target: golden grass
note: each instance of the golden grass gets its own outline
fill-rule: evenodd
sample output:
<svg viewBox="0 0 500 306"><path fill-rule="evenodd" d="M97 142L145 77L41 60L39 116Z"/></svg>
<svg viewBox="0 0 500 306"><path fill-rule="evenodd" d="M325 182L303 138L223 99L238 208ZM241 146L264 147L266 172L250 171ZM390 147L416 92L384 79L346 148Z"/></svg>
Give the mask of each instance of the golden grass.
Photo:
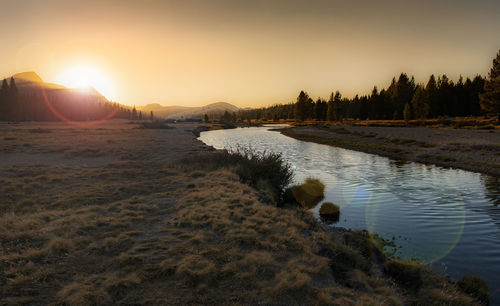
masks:
<svg viewBox="0 0 500 306"><path fill-rule="evenodd" d="M66 146L65 152L81 152L85 146L99 148L106 158L110 156L128 156L132 158L97 165L90 160L101 157L81 157L82 164L62 165L28 163L0 164L0 299L2 304L15 305L24 303L85 305L96 304L314 304L318 305L397 304L391 292L398 291L408 302L417 299L419 291L400 289L396 283L381 280L370 259L352 246L336 240L308 213L299 208L283 209L260 202L258 191L241 183L234 169L187 163L171 163L172 158L181 158L190 150L198 154L202 148L184 128L169 130L136 129L127 125L105 126L103 131L98 128L70 128L47 124L48 133L36 133L37 138L25 130L35 127L16 126L5 128L7 137L16 138L15 143L30 143L23 152L37 156L42 149L48 152ZM446 299L472 301L443 278L439 278L441 286L426 296L440 294ZM331 268L343 257L341 274ZM168 147L168 141L185 147ZM4 151L20 149L9 145Z"/></svg>
<svg viewBox="0 0 500 306"><path fill-rule="evenodd" d="M324 197L324 192L325 186L320 180L312 178L307 178L303 184L299 185L292 186L291 189L293 195L296 201L305 209L310 209L316 206Z"/></svg>

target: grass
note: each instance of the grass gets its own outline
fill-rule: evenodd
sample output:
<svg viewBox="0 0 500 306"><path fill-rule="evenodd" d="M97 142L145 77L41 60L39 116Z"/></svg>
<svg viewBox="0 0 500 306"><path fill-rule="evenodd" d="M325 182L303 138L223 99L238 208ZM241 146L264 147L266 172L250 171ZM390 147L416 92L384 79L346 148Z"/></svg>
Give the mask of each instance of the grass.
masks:
<svg viewBox="0 0 500 306"><path fill-rule="evenodd" d="M293 195L296 201L305 209L310 209L316 206L324 197L324 192L325 186L320 180L312 178L307 178L303 184L293 186L290 188Z"/></svg>
<svg viewBox="0 0 500 306"><path fill-rule="evenodd" d="M293 174L290 165L283 160L280 154L264 152L262 153L256 153L247 148L238 148L232 151L214 152L211 154L203 154L203 156L197 156L182 160L186 164L194 164L198 167L225 167L232 168L239 177L240 181L258 189L261 193L262 198L268 202L276 205L282 203L285 190L292 180Z"/></svg>
<svg viewBox="0 0 500 306"><path fill-rule="evenodd" d="M415 291L403 287L396 278L385 280L375 267L367 234L348 233L340 240L335 239L308 212L296 207L280 208L263 200L261 191L242 181L239 168L242 158L226 153L204 151L184 127L154 132L125 124L90 127L74 127L46 124L40 128L50 128L52 133L32 135L24 126L9 127L0 126L8 137L15 137L14 144L2 147L2 154L22 152L36 160L45 154L52 156L52 151L65 148L64 152L79 152L87 148L95 148L104 153L102 157L78 156L79 164L62 165L32 162L26 157L23 163L0 164L0 300L7 305L34 304L312 304L399 304L392 292L397 292L405 302L424 304L421 297L438 297L448 304L458 301L474 304L474 299L458 289L456 285L431 271L422 271L423 285ZM107 157L111 162L99 165L92 160ZM431 293L427 279L437 279ZM73 160L60 153L59 158ZM191 153L191 158L180 159ZM29 147L16 146L29 143Z"/></svg>
<svg viewBox="0 0 500 306"><path fill-rule="evenodd" d="M321 207L319 211L320 215L338 215L340 212L339 207L336 205L330 202L324 202L321 206Z"/></svg>

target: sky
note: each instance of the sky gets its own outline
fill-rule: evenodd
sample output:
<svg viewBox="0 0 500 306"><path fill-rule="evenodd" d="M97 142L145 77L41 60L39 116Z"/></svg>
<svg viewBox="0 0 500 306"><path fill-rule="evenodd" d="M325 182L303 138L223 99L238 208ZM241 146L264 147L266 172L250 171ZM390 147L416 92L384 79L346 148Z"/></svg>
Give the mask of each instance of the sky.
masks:
<svg viewBox="0 0 500 306"><path fill-rule="evenodd" d="M0 79L22 71L35 71L47 82L78 86L85 82L104 93L109 99L130 105L152 104L198 106L221 101L232 103L240 107L256 107L295 101L300 90L305 90L313 97L328 97L330 92L338 90L345 96L368 94L375 85L381 88L387 87L393 77L405 72L415 76L417 82L426 82L430 74L446 74L455 81L460 76L487 75L493 59L500 47L500 1L430 0L413 1L401 0L251 0L146 0L140 1L122 0L78 1L56 0L0 0ZM84 74L87 79L74 81Z"/></svg>

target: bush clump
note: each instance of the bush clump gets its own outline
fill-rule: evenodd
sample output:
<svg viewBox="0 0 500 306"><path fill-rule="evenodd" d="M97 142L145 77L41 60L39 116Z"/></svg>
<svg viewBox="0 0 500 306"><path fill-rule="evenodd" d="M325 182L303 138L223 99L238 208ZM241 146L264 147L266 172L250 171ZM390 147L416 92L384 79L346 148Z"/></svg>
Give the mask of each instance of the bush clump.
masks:
<svg viewBox="0 0 500 306"><path fill-rule="evenodd" d="M142 122L141 125L142 128L151 129L174 129L174 127L172 127L166 124L165 122L161 121L155 121L151 122L147 121L149 122Z"/></svg>
<svg viewBox="0 0 500 306"><path fill-rule="evenodd" d="M321 206L319 211L320 217L322 221L328 224L332 224L338 222L340 217L340 211L338 206L330 202L324 202Z"/></svg>
<svg viewBox="0 0 500 306"><path fill-rule="evenodd" d="M196 156L184 159L184 163L201 167L208 167L219 168L224 167L233 168L240 179L240 181L255 188L263 194L265 198L274 204L283 203L285 188L291 183L293 176L293 172L290 165L282 157L280 153L267 153L269 152L257 153L250 148L238 148L232 151L216 152L209 154L205 154L201 157Z"/></svg>
<svg viewBox="0 0 500 306"><path fill-rule="evenodd" d="M457 282L458 287L465 293L475 298L480 301L484 305L489 305L489 291L485 280L478 276L474 275L469 275L471 276L466 276Z"/></svg>
<svg viewBox="0 0 500 306"><path fill-rule="evenodd" d="M383 268L384 272L393 279L397 282L404 287L412 290L416 290L420 288L423 284L423 266L417 263L409 261L391 260L386 263Z"/></svg>
<svg viewBox="0 0 500 306"><path fill-rule="evenodd" d="M262 187L262 182L258 185L259 181L266 181L269 189L268 191L275 196L276 201L281 201L285 189L291 182L293 175L290 165L285 161L284 161L280 153L270 153L266 152L260 153L256 153L249 149L244 149L240 148L235 151L228 153L232 158L236 160L238 168L237 168L236 172L242 181L254 187L261 185Z"/></svg>
<svg viewBox="0 0 500 306"><path fill-rule="evenodd" d="M324 192L325 186L320 180L312 178L307 178L305 182L300 185L296 185L291 187L291 191L296 201L305 209L310 209L316 206L324 197Z"/></svg>
<svg viewBox="0 0 500 306"><path fill-rule="evenodd" d="M338 206L330 202L324 202L321 206L320 210L319 211L320 215L337 216L340 214L340 211Z"/></svg>

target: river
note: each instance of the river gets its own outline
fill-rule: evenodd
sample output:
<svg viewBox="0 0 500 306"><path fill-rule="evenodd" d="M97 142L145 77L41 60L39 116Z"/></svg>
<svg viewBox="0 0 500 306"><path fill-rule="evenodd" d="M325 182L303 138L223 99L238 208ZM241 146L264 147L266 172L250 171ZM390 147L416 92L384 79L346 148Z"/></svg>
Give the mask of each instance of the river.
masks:
<svg viewBox="0 0 500 306"><path fill-rule="evenodd" d="M238 147L249 147L258 152L279 152L294 170L294 183L301 183L308 177L319 178L325 185L325 201L336 203L341 209L340 221L329 226L339 226L351 229L366 229L394 242L396 246L390 250L398 257L418 260L455 279L470 274L480 275L486 280L490 289L492 305L500 305L500 204L500 179L485 175L461 170L450 169L410 162L403 163L379 156L325 145L296 140L269 130L272 127L243 128L202 132L199 139L205 143L218 149L234 149ZM312 212L318 217L319 204Z"/></svg>

